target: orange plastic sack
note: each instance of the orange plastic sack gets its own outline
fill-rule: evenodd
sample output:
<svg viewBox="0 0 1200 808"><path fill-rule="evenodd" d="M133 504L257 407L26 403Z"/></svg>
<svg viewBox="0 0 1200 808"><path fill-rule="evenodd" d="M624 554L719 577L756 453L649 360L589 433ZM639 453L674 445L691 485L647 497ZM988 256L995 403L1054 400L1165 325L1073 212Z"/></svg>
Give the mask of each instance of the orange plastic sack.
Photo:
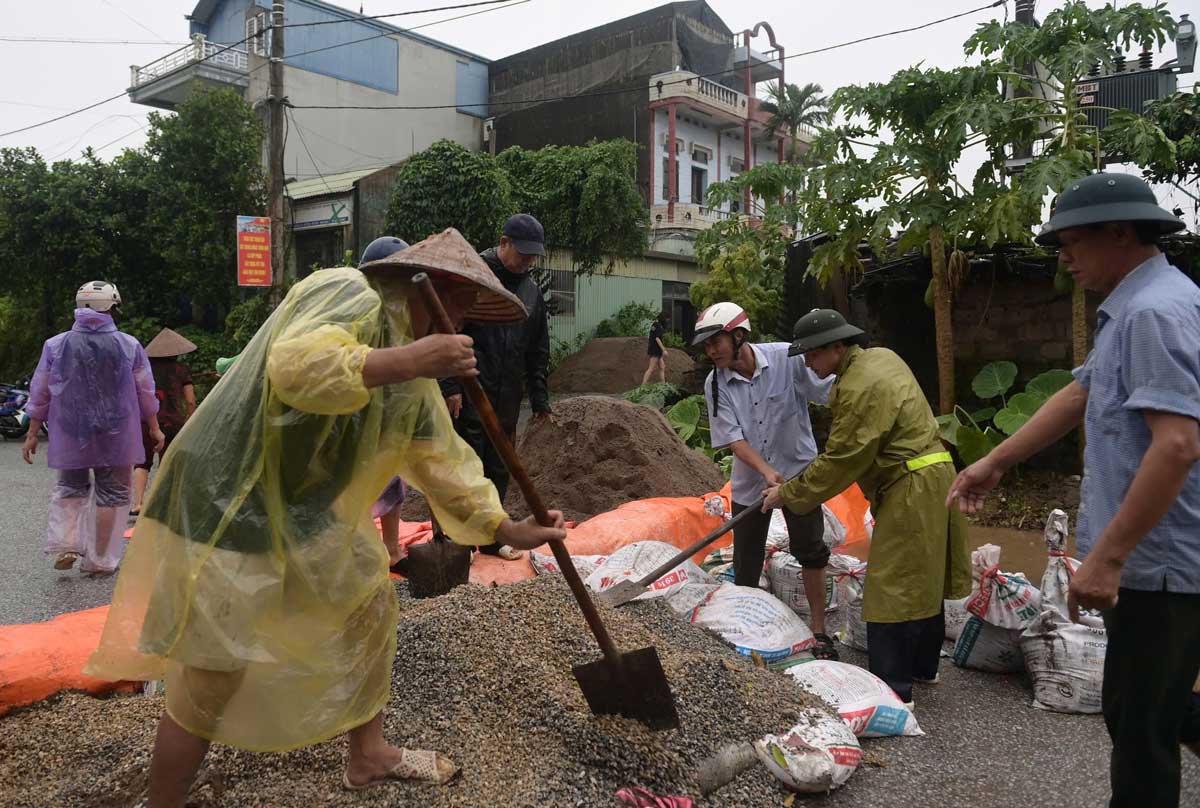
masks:
<svg viewBox="0 0 1200 808"><path fill-rule="evenodd" d="M86 676L81 672L85 663L98 644L109 606L103 606L83 611L64 614L46 622L0 626L0 716L15 708L37 702L63 690L80 690L96 695L137 686L106 681Z"/></svg>

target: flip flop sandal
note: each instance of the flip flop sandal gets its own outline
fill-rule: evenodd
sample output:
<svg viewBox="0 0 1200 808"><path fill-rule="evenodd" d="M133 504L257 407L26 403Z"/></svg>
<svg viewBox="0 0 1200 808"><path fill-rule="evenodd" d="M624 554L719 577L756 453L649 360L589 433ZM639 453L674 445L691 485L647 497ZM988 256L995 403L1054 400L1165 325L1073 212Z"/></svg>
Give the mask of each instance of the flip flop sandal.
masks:
<svg viewBox="0 0 1200 808"><path fill-rule="evenodd" d="M78 552L68 551L60 554L56 559L54 563L53 568L57 570L70 570L81 556Z"/></svg>
<svg viewBox="0 0 1200 808"><path fill-rule="evenodd" d="M815 659L820 660L839 661L839 655L834 645L833 640L826 634L822 633L813 634L816 642L812 649L812 654Z"/></svg>
<svg viewBox="0 0 1200 808"><path fill-rule="evenodd" d="M502 545L497 555L508 561L520 560L524 555L524 552L516 549L508 545Z"/></svg>
<svg viewBox="0 0 1200 808"><path fill-rule="evenodd" d="M400 763L385 775L362 784L354 784L349 780L348 769L343 771L343 786L348 790L361 790L396 780L418 780L437 785L443 785L455 777L460 771L459 767L439 752L424 750L412 750L402 747Z"/></svg>

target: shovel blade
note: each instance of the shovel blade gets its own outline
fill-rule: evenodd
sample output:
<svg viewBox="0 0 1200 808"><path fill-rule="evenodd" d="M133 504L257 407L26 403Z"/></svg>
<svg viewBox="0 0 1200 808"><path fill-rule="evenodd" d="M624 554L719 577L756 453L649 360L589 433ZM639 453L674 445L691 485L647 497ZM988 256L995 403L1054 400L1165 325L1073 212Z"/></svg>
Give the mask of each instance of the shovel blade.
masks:
<svg viewBox="0 0 1200 808"><path fill-rule="evenodd" d="M673 695L655 648L649 647L619 654L615 664L606 659L574 667L573 672L593 714L604 715L619 715L642 722L654 730L674 729L680 726Z"/></svg>
<svg viewBox="0 0 1200 808"><path fill-rule="evenodd" d="M598 598L609 606L618 607L632 601L647 591L647 587L639 585L636 581L628 579L621 582L599 594Z"/></svg>
<svg viewBox="0 0 1200 808"><path fill-rule="evenodd" d="M434 540L411 546L407 561L409 582L411 594L417 598L433 597L445 594L455 587L468 582L471 559L470 547L458 545L446 540Z"/></svg>

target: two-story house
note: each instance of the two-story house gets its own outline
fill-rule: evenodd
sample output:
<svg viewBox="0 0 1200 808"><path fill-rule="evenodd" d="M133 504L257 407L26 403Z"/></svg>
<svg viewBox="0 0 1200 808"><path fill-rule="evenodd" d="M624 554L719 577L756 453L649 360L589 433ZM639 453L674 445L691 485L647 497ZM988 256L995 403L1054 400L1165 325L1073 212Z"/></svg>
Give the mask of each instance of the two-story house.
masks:
<svg viewBox="0 0 1200 808"><path fill-rule="evenodd" d="M703 276L695 263L695 237L728 215L755 215L753 199L748 211L744 202L708 208L705 195L710 184L737 176L749 166L782 160L785 143L780 135L767 135L767 114L759 107L759 84L783 81L784 64L778 48L761 53L753 49L763 34L747 42L749 31L735 33L703 0L671 3L490 62L489 73L491 116L485 128L488 147L496 152L510 146L581 145L593 139L625 138L640 145L638 179L650 212L651 228L646 261L616 268L604 294L615 299L644 299L647 292L613 292L623 274L630 276L625 285L647 280L647 271L660 277L662 306L671 312L673 329L690 334L694 313L688 301L688 286ZM580 331L586 324L561 323L560 331ZM582 300L581 284L592 285L599 281L578 281L574 292ZM565 265L555 274L566 283ZM807 148L807 135L801 136L800 152Z"/></svg>
<svg viewBox="0 0 1200 808"><path fill-rule="evenodd" d="M302 272L309 266L341 263L343 250L357 251L359 240L354 233L356 181L394 164L444 137L478 150L486 115L488 59L420 34L319 0L286 0L284 70L284 94L293 105L361 106L367 109L289 109L284 161L290 222L295 236L295 267ZM131 67L129 94L136 103L171 110L198 86L235 88L257 109L268 96L270 0L199 0L188 18L192 43L146 65ZM370 109L393 106L432 106L440 109L402 110Z"/></svg>

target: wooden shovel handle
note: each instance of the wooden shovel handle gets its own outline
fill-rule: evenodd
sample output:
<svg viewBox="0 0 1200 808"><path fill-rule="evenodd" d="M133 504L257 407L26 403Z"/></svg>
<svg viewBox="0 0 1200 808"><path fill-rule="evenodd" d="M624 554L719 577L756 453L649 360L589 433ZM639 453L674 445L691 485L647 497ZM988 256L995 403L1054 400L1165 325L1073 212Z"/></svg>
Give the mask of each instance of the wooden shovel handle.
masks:
<svg viewBox="0 0 1200 808"><path fill-rule="evenodd" d="M637 581L638 587L646 587L653 583L665 574L731 530L738 524L760 510L763 502L761 497L757 502L749 506L716 529L683 550Z"/></svg>
<svg viewBox="0 0 1200 808"><path fill-rule="evenodd" d="M459 377L458 381L480 417L482 424L492 443L519 487L536 521L543 526L552 527L554 523L501 425L487 396L475 377ZM610 637L562 541L555 540L549 543L557 563L605 657L613 664L619 664L619 652ZM435 290L432 282L424 272L413 276L413 281L433 322L434 329L444 334L455 334L456 330Z"/></svg>

